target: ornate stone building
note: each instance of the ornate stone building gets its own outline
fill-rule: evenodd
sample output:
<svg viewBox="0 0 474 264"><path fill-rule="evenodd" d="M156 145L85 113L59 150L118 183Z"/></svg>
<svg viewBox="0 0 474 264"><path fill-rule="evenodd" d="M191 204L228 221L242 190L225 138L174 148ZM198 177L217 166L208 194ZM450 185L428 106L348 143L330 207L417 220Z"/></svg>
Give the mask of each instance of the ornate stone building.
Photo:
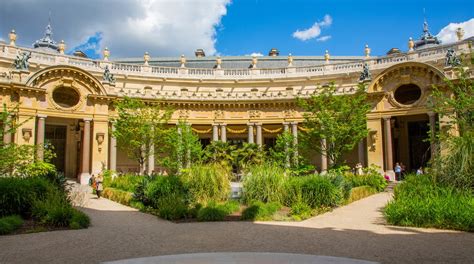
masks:
<svg viewBox="0 0 474 264"><path fill-rule="evenodd" d="M275 48L270 51L269 56L255 57L206 57L203 50L198 50L194 58L155 58L146 53L143 58L111 59L109 49L104 50L102 59L96 60L85 58L78 51L73 55L64 55L65 43L53 41L51 26L48 24L44 37L34 43L34 49L16 46L17 35L13 30L9 35L9 43L0 43L0 101L8 106L19 105L19 113L13 117L22 124L15 134L6 134L3 141L21 144L40 144L47 141L54 145L57 156L53 163L68 177L77 178L84 184L90 175L106 168L122 171L138 171L138 165L117 148L115 140L110 135L111 128L110 121L115 113L112 102L125 95L148 101L159 101L175 108L170 124L186 119L205 144L213 140L229 141L235 143L246 141L262 145L273 145L277 135L287 129L297 137L303 121L302 113L295 102L297 97L309 97L322 86L334 81L340 94L352 93L360 82L366 82L368 97L373 106L366 123L371 133L346 158L350 165L359 162L365 165L376 164L391 175L394 162L403 162L410 171L425 164L430 157L430 145L424 141L430 126L435 126L438 117L427 109L427 102L432 85L443 85L443 78L455 79L453 66L458 63L457 56L473 52L469 40L463 40L462 31L458 32L458 42L443 46L429 32L426 24L420 40L409 39L407 53L392 48L386 56L375 57L370 55L370 48L366 45L363 56L335 57L326 52L324 56L280 56ZM327 167L327 160L323 155L310 158L320 171Z"/></svg>

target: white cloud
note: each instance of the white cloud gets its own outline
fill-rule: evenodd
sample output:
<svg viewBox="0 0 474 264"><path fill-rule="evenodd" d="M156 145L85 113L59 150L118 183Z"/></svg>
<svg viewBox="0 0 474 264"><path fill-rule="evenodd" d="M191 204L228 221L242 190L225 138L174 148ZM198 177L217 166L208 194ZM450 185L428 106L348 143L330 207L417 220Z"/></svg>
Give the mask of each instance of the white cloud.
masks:
<svg viewBox="0 0 474 264"><path fill-rule="evenodd" d="M256 56L257 57L264 56L262 53L258 52L252 52L254 53L243 55L246 56L253 56L251 57Z"/></svg>
<svg viewBox="0 0 474 264"><path fill-rule="evenodd" d="M300 40L304 41L318 37L321 33L322 28L329 27L332 23L332 17L329 15L325 15L323 21L319 22L315 22L312 27L309 28L304 30L299 30L299 29L294 32L292 36Z"/></svg>
<svg viewBox="0 0 474 264"><path fill-rule="evenodd" d="M320 42L324 42L332 38L332 36L328 35L324 36L322 36L316 39L316 41Z"/></svg>
<svg viewBox="0 0 474 264"><path fill-rule="evenodd" d="M464 22L458 23L451 23L442 29L440 31L437 35L438 39L439 39L444 43L451 43L457 41L456 30L460 27L464 29L464 38L468 38L474 36L474 17L469 20Z"/></svg>
<svg viewBox="0 0 474 264"><path fill-rule="evenodd" d="M217 53L215 49L217 29L221 24L222 17L226 15L228 6L232 0L184 0L180 1L166 0L69 0L64 2L59 0L2 0L0 11L0 32L8 32L13 28L17 30L19 44L29 46L36 40L42 37L47 21L49 10L52 14L53 38L57 41L64 39L69 48L86 44L89 38L95 36L98 32L102 33L102 38L96 47L100 51L106 46L110 49L112 57L141 57L146 50L153 56L177 56L181 54L192 55L196 49L201 48L209 55Z"/></svg>

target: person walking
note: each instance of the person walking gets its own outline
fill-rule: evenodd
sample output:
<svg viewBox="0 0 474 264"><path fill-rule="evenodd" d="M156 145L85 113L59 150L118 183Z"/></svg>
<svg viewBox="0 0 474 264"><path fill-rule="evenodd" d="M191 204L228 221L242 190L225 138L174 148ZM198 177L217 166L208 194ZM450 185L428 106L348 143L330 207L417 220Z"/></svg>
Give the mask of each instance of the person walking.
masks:
<svg viewBox="0 0 474 264"><path fill-rule="evenodd" d="M101 172L96 178L96 193L98 198L100 198L103 190L103 179L104 181L103 176Z"/></svg>
<svg viewBox="0 0 474 264"><path fill-rule="evenodd" d="M401 179L401 175L402 169L399 163L397 162L394 169L395 171L396 181L400 181Z"/></svg>

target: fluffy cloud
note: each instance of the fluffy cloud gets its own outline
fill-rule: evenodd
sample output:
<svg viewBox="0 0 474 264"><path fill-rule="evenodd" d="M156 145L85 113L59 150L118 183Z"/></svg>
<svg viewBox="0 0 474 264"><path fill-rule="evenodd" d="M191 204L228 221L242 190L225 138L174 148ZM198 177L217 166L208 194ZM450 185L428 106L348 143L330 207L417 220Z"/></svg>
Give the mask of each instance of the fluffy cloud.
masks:
<svg viewBox="0 0 474 264"><path fill-rule="evenodd" d="M324 42L332 38L331 37L330 35L329 35L325 35L327 36L322 36L316 39L316 41L320 42Z"/></svg>
<svg viewBox="0 0 474 264"><path fill-rule="evenodd" d="M153 56L176 56L181 54L192 55L197 48L203 48L208 55L215 54L216 34L221 22L221 18L226 15L230 0L185 0L181 1L163 0L70 0L66 1L56 0L2 0L0 11L0 31L4 36L13 28L17 30L19 44L28 46L41 37L47 22L49 10L52 14L53 38L57 41L64 39L69 48L80 47L92 48L99 53L106 45L111 51L112 57L142 56L146 50Z"/></svg>
<svg viewBox="0 0 474 264"><path fill-rule="evenodd" d="M329 15L325 15L323 21L319 22L315 22L312 27L309 28L304 30L297 30L293 33L293 37L298 39L304 41L318 37L321 33L322 28L329 27L332 23L332 17Z"/></svg>
<svg viewBox="0 0 474 264"><path fill-rule="evenodd" d="M253 56L251 57L256 56L257 57L264 56L262 53L258 52L252 52L254 53L243 55L246 56Z"/></svg>
<svg viewBox="0 0 474 264"><path fill-rule="evenodd" d="M442 42L443 43L449 43L457 41L456 31L459 27L463 28L465 32L464 37L464 38L468 38L474 36L474 17L469 20L464 22L458 23L451 23L442 29L440 31L437 35L437 36Z"/></svg>

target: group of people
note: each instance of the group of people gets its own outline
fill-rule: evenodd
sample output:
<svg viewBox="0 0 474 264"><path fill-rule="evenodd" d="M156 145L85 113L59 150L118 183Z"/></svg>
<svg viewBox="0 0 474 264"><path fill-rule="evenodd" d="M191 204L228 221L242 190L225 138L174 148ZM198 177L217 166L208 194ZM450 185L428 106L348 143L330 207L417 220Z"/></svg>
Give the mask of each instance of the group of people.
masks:
<svg viewBox="0 0 474 264"><path fill-rule="evenodd" d="M99 175L94 175L93 173L89 181L89 185L95 190L97 197L100 198L103 190L103 184L104 178L102 174L102 173L97 174Z"/></svg>
<svg viewBox="0 0 474 264"><path fill-rule="evenodd" d="M395 165L394 169L396 180L397 181L399 181L403 179L406 172L406 167L403 163L399 162L398 161ZM416 175L420 175L424 174L424 171L422 167L419 167L416 172Z"/></svg>

